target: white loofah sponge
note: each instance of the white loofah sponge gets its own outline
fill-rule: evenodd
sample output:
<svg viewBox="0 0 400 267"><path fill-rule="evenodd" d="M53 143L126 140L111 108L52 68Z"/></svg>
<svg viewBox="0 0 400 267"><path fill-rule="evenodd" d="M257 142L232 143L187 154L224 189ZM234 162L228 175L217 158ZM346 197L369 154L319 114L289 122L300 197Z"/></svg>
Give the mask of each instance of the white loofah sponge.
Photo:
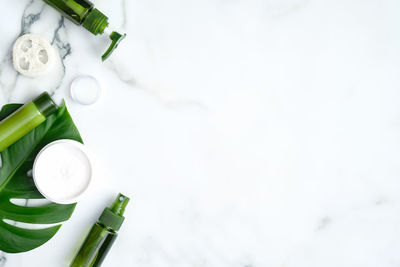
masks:
<svg viewBox="0 0 400 267"><path fill-rule="evenodd" d="M13 49L13 64L15 69L20 73L26 76L34 78L48 74L54 64L55 54L54 50L50 43L42 37L38 35L32 34L27 34L18 38L15 43Z"/></svg>

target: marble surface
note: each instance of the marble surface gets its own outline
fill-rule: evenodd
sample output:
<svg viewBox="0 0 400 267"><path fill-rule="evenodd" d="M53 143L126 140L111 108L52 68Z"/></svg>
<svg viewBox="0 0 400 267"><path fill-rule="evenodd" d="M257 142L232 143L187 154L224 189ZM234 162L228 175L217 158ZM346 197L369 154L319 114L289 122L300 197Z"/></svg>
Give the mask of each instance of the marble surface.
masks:
<svg viewBox="0 0 400 267"><path fill-rule="evenodd" d="M0 254L0 267L48 267L67 266L91 225L119 191L132 197L120 235L103 266L121 266L310 267L400 267L400 15L400 2L396 0L201 0L145 0L94 0L97 7L107 13L114 27L129 34L113 56L105 64L99 61L107 43L66 20L40 0L0 1L0 102L26 102L46 89L59 101L64 98L88 148L95 156L95 186L79 204L73 216L50 242L30 252L16 255ZM51 75L37 80L17 75L12 66L11 47L18 36L28 32L40 34L50 40L59 54L56 67ZM101 102L89 107L81 106L73 102L69 94L69 84L80 74L97 76L103 87Z"/></svg>

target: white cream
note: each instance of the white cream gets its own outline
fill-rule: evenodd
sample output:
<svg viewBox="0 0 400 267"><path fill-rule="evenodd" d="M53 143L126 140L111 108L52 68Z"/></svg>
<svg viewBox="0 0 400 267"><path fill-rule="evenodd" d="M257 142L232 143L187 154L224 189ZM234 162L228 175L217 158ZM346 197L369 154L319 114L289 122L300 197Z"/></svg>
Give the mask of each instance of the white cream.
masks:
<svg viewBox="0 0 400 267"><path fill-rule="evenodd" d="M35 184L41 194L51 201L62 204L75 203L88 188L91 181L92 173L92 169L89 157L84 146L78 142L70 140L58 140L46 146L40 151L35 160L32 172Z"/></svg>

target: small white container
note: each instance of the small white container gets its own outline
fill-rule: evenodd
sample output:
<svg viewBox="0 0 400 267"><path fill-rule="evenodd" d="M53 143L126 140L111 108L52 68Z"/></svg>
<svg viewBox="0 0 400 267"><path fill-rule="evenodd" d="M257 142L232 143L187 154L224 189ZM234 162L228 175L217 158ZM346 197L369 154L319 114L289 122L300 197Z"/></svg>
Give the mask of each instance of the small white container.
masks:
<svg viewBox="0 0 400 267"><path fill-rule="evenodd" d="M101 86L97 79L92 76L86 75L82 75L75 78L72 82L70 87L70 91L72 99L76 102L83 105L91 105L97 102L101 96L102 91Z"/></svg>
<svg viewBox="0 0 400 267"><path fill-rule="evenodd" d="M76 203L88 189L92 179L92 166L88 152L84 145L76 141L64 139L53 142L45 146L37 155L34 162L32 172L34 182L39 192L50 201L61 204L67 204Z"/></svg>

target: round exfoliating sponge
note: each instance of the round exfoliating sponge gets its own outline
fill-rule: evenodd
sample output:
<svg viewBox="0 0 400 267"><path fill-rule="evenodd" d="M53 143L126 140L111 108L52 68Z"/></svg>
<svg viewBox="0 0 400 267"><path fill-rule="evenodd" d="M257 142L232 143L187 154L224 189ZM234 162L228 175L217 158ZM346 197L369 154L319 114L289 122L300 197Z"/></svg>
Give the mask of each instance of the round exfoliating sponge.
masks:
<svg viewBox="0 0 400 267"><path fill-rule="evenodd" d="M15 43L13 47L13 63L14 67L17 71L23 75L33 78L42 76L48 74L54 64L55 53L53 48L47 40L42 37L38 35L32 34L27 34L18 38Z"/></svg>

